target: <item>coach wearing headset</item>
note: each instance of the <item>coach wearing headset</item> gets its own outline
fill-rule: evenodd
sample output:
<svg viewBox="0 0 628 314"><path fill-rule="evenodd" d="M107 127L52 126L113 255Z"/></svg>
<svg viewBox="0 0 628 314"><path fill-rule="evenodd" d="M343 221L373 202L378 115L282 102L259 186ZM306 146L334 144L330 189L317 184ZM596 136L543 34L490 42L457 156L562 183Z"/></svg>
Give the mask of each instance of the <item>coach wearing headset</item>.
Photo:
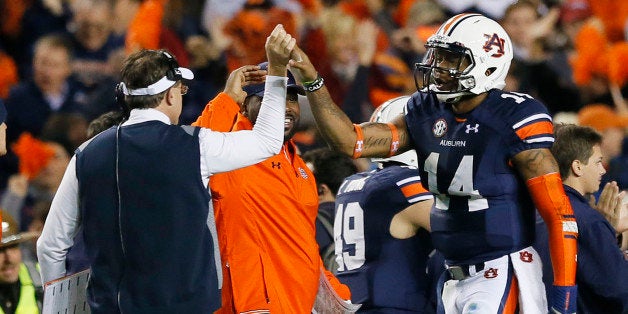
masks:
<svg viewBox="0 0 628 314"><path fill-rule="evenodd" d="M55 198L37 246L43 281L47 282L64 276L66 255L78 227L83 225L86 254L92 268L86 296L92 313L210 313L219 308L222 281L213 213L207 188L210 175L252 165L278 153L282 145L286 90L286 66L295 41L279 24L266 41L266 52L270 64L266 81L266 92L257 122L252 131L221 133L199 128L177 126L186 87L183 81L193 79L190 69L179 67L174 58L164 51L144 50L128 56L123 66L120 87L130 114L128 120L101 133L82 145L70 162Z"/></svg>

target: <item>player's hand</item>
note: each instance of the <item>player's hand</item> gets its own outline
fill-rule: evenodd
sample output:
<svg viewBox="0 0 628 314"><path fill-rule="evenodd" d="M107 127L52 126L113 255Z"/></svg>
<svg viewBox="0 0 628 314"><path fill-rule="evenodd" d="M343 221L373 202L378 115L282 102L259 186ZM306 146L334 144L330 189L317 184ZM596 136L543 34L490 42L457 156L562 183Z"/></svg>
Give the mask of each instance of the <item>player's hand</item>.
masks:
<svg viewBox="0 0 628 314"><path fill-rule="evenodd" d="M577 295L577 285L571 286L560 286L552 285L550 293L550 312L553 314L557 314L576 313Z"/></svg>
<svg viewBox="0 0 628 314"><path fill-rule="evenodd" d="M259 84L264 82L267 71L262 69L257 65L245 65L231 72L226 82L224 92L230 96L233 100L241 105L246 97L246 93L242 88L243 86L255 84Z"/></svg>
<svg viewBox="0 0 628 314"><path fill-rule="evenodd" d="M278 24L272 32L267 38L265 46L267 57L269 63L268 68L268 75L285 76L286 74L286 67L290 58L292 51L296 44L296 39L286 32L282 24Z"/></svg>
<svg viewBox="0 0 628 314"><path fill-rule="evenodd" d="M297 46L295 46L292 52L291 59L289 62L289 65L292 73L297 81L302 83L305 82L310 82L316 80L318 74L315 68L311 62L308 56Z"/></svg>

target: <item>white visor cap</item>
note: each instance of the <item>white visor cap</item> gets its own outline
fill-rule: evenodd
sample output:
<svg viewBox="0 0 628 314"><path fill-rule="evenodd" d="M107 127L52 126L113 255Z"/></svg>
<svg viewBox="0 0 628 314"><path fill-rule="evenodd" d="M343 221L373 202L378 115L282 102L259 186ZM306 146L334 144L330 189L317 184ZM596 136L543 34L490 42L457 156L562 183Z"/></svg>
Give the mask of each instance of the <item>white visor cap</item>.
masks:
<svg viewBox="0 0 628 314"><path fill-rule="evenodd" d="M155 95L159 94L163 92L174 85L178 80L171 81L167 76L161 77L161 79L145 88L132 89L128 89L124 83L125 82L120 83L124 95L129 96L136 96ZM194 74L189 68L179 67L174 70L176 77L180 77L183 79L190 80L194 79Z"/></svg>

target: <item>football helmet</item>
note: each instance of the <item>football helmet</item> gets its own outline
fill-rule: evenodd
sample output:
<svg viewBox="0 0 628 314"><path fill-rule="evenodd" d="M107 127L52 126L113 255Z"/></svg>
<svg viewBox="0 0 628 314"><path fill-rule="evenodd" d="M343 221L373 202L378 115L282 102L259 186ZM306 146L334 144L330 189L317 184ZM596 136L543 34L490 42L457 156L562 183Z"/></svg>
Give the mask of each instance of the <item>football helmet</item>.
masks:
<svg viewBox="0 0 628 314"><path fill-rule="evenodd" d="M439 100L450 103L459 101L461 96L484 93L492 89L502 89L505 85L505 80L513 55L512 43L506 31L495 21L479 14L465 13L454 16L441 25L437 32L429 38L426 44L427 51L422 61L415 65L414 77L417 90L435 92Z"/></svg>
<svg viewBox="0 0 628 314"><path fill-rule="evenodd" d="M399 116L407 114L407 104L411 96L402 96L387 101L381 104L373 113L369 121L371 122L386 123L390 122ZM372 158L371 161L375 163L382 163L390 161L396 161L411 166L418 167L416 150L411 150L403 153L386 158Z"/></svg>

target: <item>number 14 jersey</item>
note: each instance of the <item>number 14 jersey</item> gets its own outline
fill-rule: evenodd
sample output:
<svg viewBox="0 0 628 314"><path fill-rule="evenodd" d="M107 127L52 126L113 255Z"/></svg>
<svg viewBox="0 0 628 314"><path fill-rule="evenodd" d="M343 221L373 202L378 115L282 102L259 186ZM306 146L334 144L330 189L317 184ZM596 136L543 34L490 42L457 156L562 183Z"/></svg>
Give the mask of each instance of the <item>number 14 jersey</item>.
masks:
<svg viewBox="0 0 628 314"><path fill-rule="evenodd" d="M534 207L524 182L511 162L512 157L525 150L544 148L550 148L554 141L552 120L544 105L525 94L491 90L485 100L473 110L463 115L454 115L450 105L439 102L433 93L415 93L408 103L407 124L410 136L418 155L420 175L424 186L435 195L435 204L431 213L431 235L435 248L441 251L450 264L472 264L496 258L532 245L534 238Z"/></svg>

